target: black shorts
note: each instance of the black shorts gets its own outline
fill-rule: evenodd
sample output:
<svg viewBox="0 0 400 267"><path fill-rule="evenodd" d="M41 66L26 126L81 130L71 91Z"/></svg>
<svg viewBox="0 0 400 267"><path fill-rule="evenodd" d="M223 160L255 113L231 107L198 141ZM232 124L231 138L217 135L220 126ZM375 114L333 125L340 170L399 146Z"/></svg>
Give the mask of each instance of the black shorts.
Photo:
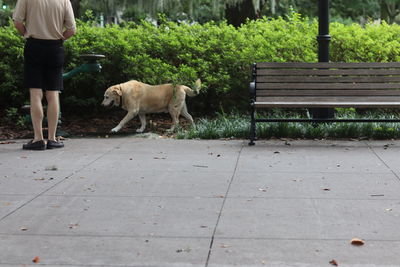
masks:
<svg viewBox="0 0 400 267"><path fill-rule="evenodd" d="M44 40L28 38L25 45L24 54L24 83L27 88L38 88L51 91L61 91L63 88L63 75L64 53L63 40Z"/></svg>

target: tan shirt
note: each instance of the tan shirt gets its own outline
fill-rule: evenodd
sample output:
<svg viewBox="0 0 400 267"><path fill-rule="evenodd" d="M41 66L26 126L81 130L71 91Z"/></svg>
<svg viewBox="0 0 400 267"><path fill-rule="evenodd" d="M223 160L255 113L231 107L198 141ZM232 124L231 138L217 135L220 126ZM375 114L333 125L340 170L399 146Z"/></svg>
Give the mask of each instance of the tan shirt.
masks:
<svg viewBox="0 0 400 267"><path fill-rule="evenodd" d="M63 33L65 29L75 29L76 26L72 6L70 0L18 0L16 7L13 14L13 20L25 23L26 32L25 33L25 38L32 38L50 40L54 40L63 39Z"/></svg>

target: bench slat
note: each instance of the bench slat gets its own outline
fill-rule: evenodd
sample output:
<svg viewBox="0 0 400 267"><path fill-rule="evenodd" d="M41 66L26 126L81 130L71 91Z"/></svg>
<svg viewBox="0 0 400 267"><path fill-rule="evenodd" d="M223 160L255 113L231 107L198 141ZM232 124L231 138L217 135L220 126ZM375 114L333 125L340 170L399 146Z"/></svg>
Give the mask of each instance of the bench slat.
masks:
<svg viewBox="0 0 400 267"><path fill-rule="evenodd" d="M264 96L284 96L282 97L291 96L400 96L400 90L257 90L257 98Z"/></svg>
<svg viewBox="0 0 400 267"><path fill-rule="evenodd" d="M364 102L366 103L360 102L324 102L320 103L311 101L312 102L292 102L284 101L282 102L277 101L273 102L255 102L254 105L255 107L264 108L272 108L276 107L285 108L331 108L342 107L365 108L400 108L400 102L384 102L386 103L378 102Z"/></svg>
<svg viewBox="0 0 400 267"><path fill-rule="evenodd" d="M359 63L341 63L313 62L311 63L295 62L277 63L271 62L262 62L256 64L257 69L268 68L277 68L275 69L282 68L342 68L346 69L357 68L379 68L377 69L386 68L400 68L400 62L393 62L383 63L379 62Z"/></svg>
<svg viewBox="0 0 400 267"><path fill-rule="evenodd" d="M338 102L336 103L345 102L363 103L386 102L396 102L400 106L400 96L279 96L275 97L274 95L270 97L257 97L256 102L283 102L287 101L288 102L315 102L319 103L328 102Z"/></svg>
<svg viewBox="0 0 400 267"><path fill-rule="evenodd" d="M352 82L361 83L381 83L396 82L400 82L400 77L392 76L338 76L334 77L326 76L317 76L318 78L317 80L315 76L307 77L309 76L256 76L257 83L261 82L276 83L354 83Z"/></svg>
<svg viewBox="0 0 400 267"><path fill-rule="evenodd" d="M400 69L333 69L335 70L327 69L290 69L292 70L284 69L261 69L257 71L257 76L272 76L276 75L283 76L281 75L296 76L312 76L310 75L319 76L324 76L345 75L363 75L376 76L395 75L400 76Z"/></svg>
<svg viewBox="0 0 400 267"><path fill-rule="evenodd" d="M400 83L362 83L361 84L355 83L328 83L330 84L324 83L275 83L273 84L269 83L257 83L257 90L262 89L351 89L356 89L354 90L361 89L400 89Z"/></svg>

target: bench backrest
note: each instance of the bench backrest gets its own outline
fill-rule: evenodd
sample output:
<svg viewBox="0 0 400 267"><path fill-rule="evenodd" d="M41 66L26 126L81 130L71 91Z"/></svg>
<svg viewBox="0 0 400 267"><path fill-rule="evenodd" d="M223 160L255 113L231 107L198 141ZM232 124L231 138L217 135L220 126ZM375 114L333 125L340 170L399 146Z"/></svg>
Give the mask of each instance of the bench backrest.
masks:
<svg viewBox="0 0 400 267"><path fill-rule="evenodd" d="M307 106L317 105L334 107L341 106L393 106L397 107L400 106L400 62L388 63L266 63L256 63L255 68L256 94L255 102L272 103L294 103L293 105L289 105L282 104L282 106L296 106L296 102L303 103Z"/></svg>

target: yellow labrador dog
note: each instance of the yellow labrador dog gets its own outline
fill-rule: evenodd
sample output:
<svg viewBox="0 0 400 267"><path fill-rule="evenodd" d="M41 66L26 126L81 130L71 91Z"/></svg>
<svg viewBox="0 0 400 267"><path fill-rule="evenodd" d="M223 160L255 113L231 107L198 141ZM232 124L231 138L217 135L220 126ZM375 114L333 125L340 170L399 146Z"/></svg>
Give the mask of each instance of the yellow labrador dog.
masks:
<svg viewBox="0 0 400 267"><path fill-rule="evenodd" d="M139 133L143 132L146 126L146 119L145 115L148 113L152 113L169 112L172 118L173 125L168 131L173 131L178 124L180 115L184 116L193 126L194 124L192 116L188 113L185 99L187 95L191 97L198 95L201 85L200 78L195 83L194 90L184 85L165 84L152 86L135 80L133 80L120 84L109 87L105 92L102 104L104 106L117 106L127 111L126 115L115 128L110 131L116 133L129 121L137 115L138 115L142 126L135 131Z"/></svg>

